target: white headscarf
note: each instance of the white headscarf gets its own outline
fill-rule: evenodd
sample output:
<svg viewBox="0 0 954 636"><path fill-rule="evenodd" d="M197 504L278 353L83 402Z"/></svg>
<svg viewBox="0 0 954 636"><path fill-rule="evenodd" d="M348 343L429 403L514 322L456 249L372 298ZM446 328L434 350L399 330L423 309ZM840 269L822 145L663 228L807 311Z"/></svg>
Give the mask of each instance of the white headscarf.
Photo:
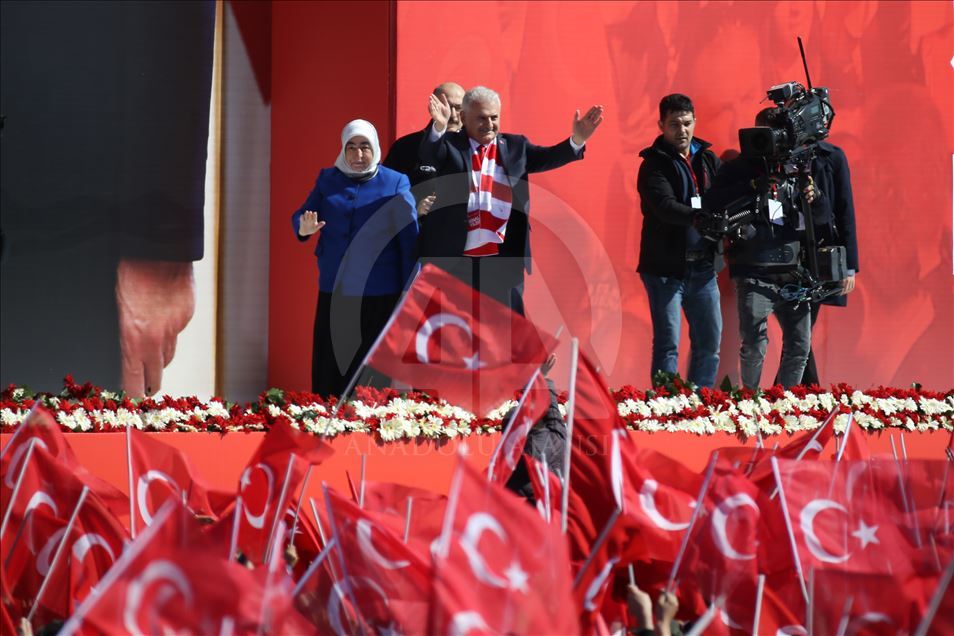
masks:
<svg viewBox="0 0 954 636"><path fill-rule="evenodd" d="M341 140L342 148L335 162L335 166L345 174L351 178L371 177L376 171L381 158L381 153L376 128L369 122L362 119L357 119L348 123L344 128L341 134ZM357 136L366 137L371 144L373 152L371 162L368 169L359 172L352 169L348 164L345 158L345 148L349 140Z"/></svg>

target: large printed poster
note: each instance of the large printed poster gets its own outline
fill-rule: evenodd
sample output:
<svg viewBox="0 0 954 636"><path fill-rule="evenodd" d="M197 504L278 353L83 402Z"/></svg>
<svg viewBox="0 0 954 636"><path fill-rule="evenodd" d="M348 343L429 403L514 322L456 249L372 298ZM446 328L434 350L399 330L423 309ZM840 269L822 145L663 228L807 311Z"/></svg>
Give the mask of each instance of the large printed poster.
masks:
<svg viewBox="0 0 954 636"><path fill-rule="evenodd" d="M215 2L186 3L10 2L2 3L2 252L0 258L2 285L0 383L26 385L36 390L59 390L66 374L135 396L159 392L211 394L213 388L216 225L205 220L212 81ZM170 371L188 379L172 383ZM194 329L176 342L191 321ZM175 357L181 369L168 366Z"/></svg>
<svg viewBox="0 0 954 636"><path fill-rule="evenodd" d="M813 342L823 383L846 382L861 387L920 383L931 389L954 387L954 279L952 275L952 60L954 37L950 2L856 2L483 2L457 3L399 2L397 9L397 135L420 129L427 122L426 95L441 81L490 86L502 95L501 131L526 134L535 144L554 144L568 137L573 110L603 104L607 119L588 144L585 161L532 177L531 238L535 263L525 294L529 316L554 332L564 324L596 358L612 384L648 385L651 332L646 294L636 274L641 223L635 180L640 151L656 138L659 98L674 91L689 94L696 104L697 135L713 143L717 154L737 148L737 129L751 125L769 86L793 80L806 83L795 36L804 39L813 84L828 87L837 113L829 140L846 151L852 172L860 252L860 272L846 308L824 307ZM720 278L724 324L720 375L738 380L738 340L734 290L724 271ZM762 385L771 384L779 359L781 334L773 320ZM689 341L684 330L682 372Z"/></svg>

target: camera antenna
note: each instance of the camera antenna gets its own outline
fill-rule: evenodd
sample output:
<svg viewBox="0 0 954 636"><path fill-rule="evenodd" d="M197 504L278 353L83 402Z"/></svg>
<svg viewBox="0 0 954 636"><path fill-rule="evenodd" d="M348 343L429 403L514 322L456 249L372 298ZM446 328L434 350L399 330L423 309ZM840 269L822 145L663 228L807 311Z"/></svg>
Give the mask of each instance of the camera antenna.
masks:
<svg viewBox="0 0 954 636"><path fill-rule="evenodd" d="M797 36L797 40L803 65L805 72L807 84L807 90L810 92L812 89L812 83L811 81L804 48L802 40L800 36Z"/></svg>

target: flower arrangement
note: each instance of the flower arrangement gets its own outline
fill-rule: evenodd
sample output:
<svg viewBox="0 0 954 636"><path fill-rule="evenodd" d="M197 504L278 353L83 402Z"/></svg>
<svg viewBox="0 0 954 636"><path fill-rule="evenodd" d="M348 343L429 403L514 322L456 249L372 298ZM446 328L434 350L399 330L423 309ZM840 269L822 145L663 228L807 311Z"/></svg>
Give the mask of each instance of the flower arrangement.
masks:
<svg viewBox="0 0 954 636"><path fill-rule="evenodd" d="M370 433L383 442L423 439L439 440L499 431L515 401L509 401L483 418L422 393L362 387L331 417L336 401L312 393L270 389L260 394L256 402L243 405L215 397L205 401L194 397L134 399L87 384L79 385L68 375L60 394L35 393L24 387L10 386L0 394L0 432L10 433L37 403L51 410L65 432L122 432L127 425L149 431L225 432L266 430L281 418L300 428L328 438L352 432ZM619 414L630 429L651 432L686 432L701 435L723 432L744 437L797 432L816 428L835 407L841 412L835 418L835 432L843 432L850 414L861 427L873 431L895 427L909 431L954 430L954 388L944 393L927 391L918 386L908 389L881 387L862 391L840 383L825 390L819 386L769 389L762 391L693 389L683 384L671 382L645 391L628 386L610 392ZM561 412L565 412L566 393L557 397Z"/></svg>

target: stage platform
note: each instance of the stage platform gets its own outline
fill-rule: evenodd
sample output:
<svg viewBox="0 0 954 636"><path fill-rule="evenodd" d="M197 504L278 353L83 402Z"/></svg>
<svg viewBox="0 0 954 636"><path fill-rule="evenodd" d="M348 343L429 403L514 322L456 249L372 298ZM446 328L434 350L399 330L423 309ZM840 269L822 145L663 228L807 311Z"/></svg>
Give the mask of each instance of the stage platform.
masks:
<svg viewBox="0 0 954 636"><path fill-rule="evenodd" d="M471 436L440 442L431 441L378 443L368 434L350 433L327 440L336 452L313 471L308 490L310 496L319 497L322 480L334 488L347 492L346 470L357 485L360 474L361 456L366 455L366 478L371 481L400 483L443 493L447 491L459 447L466 442L471 460L480 467L486 466L500 437L499 433ZM191 459L198 472L211 486L231 490L237 486L240 473L264 436L263 432L203 433L148 433L185 452ZM121 433L67 433L66 437L82 464L94 474L127 492L127 475L125 435ZM736 437L723 433L701 436L688 433L654 433L630 431L636 445L658 451L680 461L693 470L702 471L712 450L742 444ZM909 432L903 437L909 458L942 459L951 434L944 430L921 433ZM878 434L866 434L871 455L891 455L891 434L900 451L900 428ZM791 438L786 435L765 437L766 445L783 444ZM0 436L0 447L5 446L12 435L4 434ZM755 446L755 439L748 439L745 446Z"/></svg>

